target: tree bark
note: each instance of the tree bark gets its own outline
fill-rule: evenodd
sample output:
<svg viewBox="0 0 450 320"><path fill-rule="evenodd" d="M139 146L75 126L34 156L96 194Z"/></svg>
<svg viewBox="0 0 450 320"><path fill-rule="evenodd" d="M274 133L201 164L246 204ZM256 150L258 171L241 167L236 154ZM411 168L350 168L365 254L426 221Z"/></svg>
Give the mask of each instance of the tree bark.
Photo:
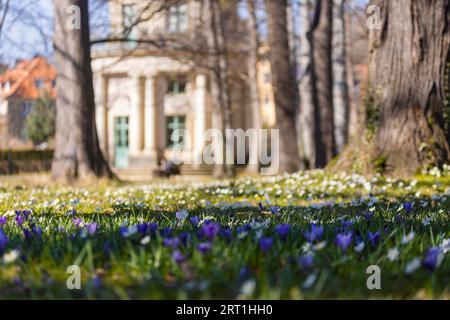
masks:
<svg viewBox="0 0 450 320"><path fill-rule="evenodd" d="M333 86L333 98L334 118L335 128L334 132L336 144L336 151L338 152L342 151L348 140L349 99L347 81L346 54L346 40L344 16L344 10L345 0L333 0L333 33L332 40Z"/></svg>
<svg viewBox="0 0 450 320"><path fill-rule="evenodd" d="M216 107L216 111L221 118L221 129L223 130L224 142L224 150L223 155L225 159L227 154L234 154L233 145L225 143L226 138L225 131L228 129L232 129L232 117L230 91L229 85L230 86L228 74L229 70L228 66L227 47L225 36L225 23L224 18L222 15L221 4L217 1L209 1L209 10L211 30L211 42L213 54L213 79L216 93L214 96L216 99L215 103ZM224 173L227 177L231 177L235 175L235 169L234 164L225 163L224 165L216 165L214 171L214 175L218 177L222 176Z"/></svg>
<svg viewBox="0 0 450 320"><path fill-rule="evenodd" d="M395 1L378 1L382 14L382 29L375 32L372 45L373 50L372 55L373 67L371 71L371 91L374 103L379 112L379 121L375 144L377 157L383 157L386 171L404 174L415 173L421 166L438 165L450 161L449 140L449 103L450 23L450 0L431 0L427 1L411 0L397 0Z"/></svg>
<svg viewBox="0 0 450 320"><path fill-rule="evenodd" d="M299 78L298 89L300 97L300 107L299 120L300 136L302 140L304 162L308 164L308 167L313 168L316 162L316 155L315 134L314 105L316 100L313 79L313 59L310 35L312 31L313 23L310 18L310 0L301 0L299 5L300 23L300 38L299 61Z"/></svg>
<svg viewBox="0 0 450 320"><path fill-rule="evenodd" d="M255 5L255 0L247 0L249 15L248 23L249 41L248 70L248 80L251 109L252 119L252 129L258 130L262 128L261 119L260 94L258 84L258 79L257 68L260 44L258 26ZM246 171L249 173L254 174L259 172L259 156L261 141L258 133L258 139L257 143L250 143L249 152L249 163Z"/></svg>
<svg viewBox="0 0 450 320"><path fill-rule="evenodd" d="M332 62L332 0L323 0L317 2L317 9L320 15L317 27L314 29L313 34L314 74L314 79L316 84L317 102L315 106L317 114L315 118L315 128L316 150L315 167L324 167L336 154L334 131L333 97Z"/></svg>
<svg viewBox="0 0 450 320"><path fill-rule="evenodd" d="M59 0L54 2L54 40L55 64L58 75L56 88L57 92L56 106L57 106L55 149L52 170L53 177L59 179L82 179L90 177L113 176L108 164L105 160L100 149L97 135L95 119L95 110L90 51L90 39L88 8L88 0ZM71 17L67 10L71 5L79 8L81 28L77 29L70 25L68 21ZM72 12L76 20L77 11Z"/></svg>
<svg viewBox="0 0 450 320"><path fill-rule="evenodd" d="M295 82L292 76L290 65L289 42L287 28L287 14L286 16L287 0L282 0L276 1L270 0L266 0L266 4L268 13L269 31L268 40L271 52L271 60L272 80L274 91L276 110L276 126L280 131L280 141L279 145L280 155L280 164L279 169L283 172L294 172L298 170L300 166L296 129L298 112L297 111L298 107L296 103Z"/></svg>

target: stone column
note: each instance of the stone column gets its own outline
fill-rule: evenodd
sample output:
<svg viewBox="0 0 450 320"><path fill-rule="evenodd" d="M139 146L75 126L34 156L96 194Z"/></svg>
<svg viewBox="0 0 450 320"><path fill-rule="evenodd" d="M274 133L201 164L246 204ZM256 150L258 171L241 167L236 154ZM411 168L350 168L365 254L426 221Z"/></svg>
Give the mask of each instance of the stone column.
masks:
<svg viewBox="0 0 450 320"><path fill-rule="evenodd" d="M203 148L205 143L203 139L206 128L206 88L207 80L206 75L202 74L197 74L195 80L195 96L194 119L194 142L193 155L195 163L200 163L202 155Z"/></svg>
<svg viewBox="0 0 450 320"><path fill-rule="evenodd" d="M145 128L144 151L145 155L151 157L153 161L156 161L156 157L157 147L156 143L157 139L156 134L157 108L157 98L155 95L155 80L153 76L148 76L145 81L145 110L144 114L145 120Z"/></svg>
<svg viewBox="0 0 450 320"><path fill-rule="evenodd" d="M143 126L142 109L141 111L142 103L142 88L141 83L142 78L137 75L133 75L131 79L130 96L130 104L131 106L129 124L129 148L131 156L136 156L140 154L142 150L142 134Z"/></svg>
<svg viewBox="0 0 450 320"><path fill-rule="evenodd" d="M95 79L96 91L97 92L96 123L97 131L100 145L105 157L108 159L109 158L108 149L108 90L108 77L104 75L100 75Z"/></svg>

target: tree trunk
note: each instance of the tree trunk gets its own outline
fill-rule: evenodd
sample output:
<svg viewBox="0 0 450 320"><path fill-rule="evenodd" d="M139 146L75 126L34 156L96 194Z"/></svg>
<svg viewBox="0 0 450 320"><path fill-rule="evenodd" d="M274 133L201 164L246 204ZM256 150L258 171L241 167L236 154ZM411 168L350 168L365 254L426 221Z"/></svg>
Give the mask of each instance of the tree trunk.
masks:
<svg viewBox="0 0 450 320"><path fill-rule="evenodd" d="M346 40L344 16L344 10L345 0L333 0L333 27L332 46L333 80L333 105L335 129L334 131L337 151L338 152L342 151L348 139L349 100L347 82L346 55Z"/></svg>
<svg viewBox="0 0 450 320"><path fill-rule="evenodd" d="M378 1L382 14L382 29L375 32L372 56L374 68L371 73L371 86L373 102L379 111L379 121L375 144L378 158L384 160L385 168L389 171L402 174L414 173L418 168L428 165L439 165L450 161L449 140L449 103L450 39L450 0L431 0L427 1L411 0L397 0L395 1Z"/></svg>
<svg viewBox="0 0 450 320"><path fill-rule="evenodd" d="M55 63L58 75L56 88L57 92L56 104L57 108L55 152L52 167L52 174L54 178L70 179L107 176L112 177L112 173L101 152L98 141L95 119L95 107L90 54L88 0L59 0L54 2L54 10L55 18L54 27L55 31L54 38ZM79 8L81 28L77 29L72 27L68 21L72 17L66 12L70 5ZM74 10L75 20L78 12Z"/></svg>
<svg viewBox="0 0 450 320"><path fill-rule="evenodd" d="M252 128L257 130L262 128L260 106L260 94L258 84L258 79L257 68L259 52L258 51L260 45L257 19L255 5L255 0L247 0L249 12L248 26L249 38L248 72L248 80L250 101L251 105L252 123ZM261 142L258 133L258 143L250 143L249 152L249 163L246 171L249 173L254 174L259 172L259 154Z"/></svg>
<svg viewBox="0 0 450 320"><path fill-rule="evenodd" d="M222 15L221 4L217 1L209 1L209 9L211 29L211 36L213 56L213 71L216 90L215 96L217 100L215 102L217 108L221 110L216 110L222 119L221 128L223 130L224 142L224 150L223 155L225 159L228 154L234 154L233 146L225 143L226 138L225 131L228 129L232 129L232 122L231 101L229 87L227 47L225 36L225 27L224 18ZM220 165L215 165L214 175L218 177L223 175L224 172L226 176L231 177L235 175L234 164L228 164L226 162L224 166Z"/></svg>
<svg viewBox="0 0 450 320"><path fill-rule="evenodd" d="M332 0L323 0L317 2L317 9L320 14L318 24L313 33L314 75L316 84L317 102L315 106L317 114L315 126L316 152L315 167L324 167L336 154L334 131L333 107L332 80L332 56L331 52L332 46Z"/></svg>
<svg viewBox="0 0 450 320"><path fill-rule="evenodd" d="M348 124L347 128L348 134L348 140L354 137L357 131L357 102L360 99L356 99L355 94L355 79L353 67L352 56L352 45L351 41L353 33L352 32L352 26L351 21L352 17L348 11L344 10L344 17L345 39L346 53L345 58L347 78L348 97L349 101Z"/></svg>
<svg viewBox="0 0 450 320"><path fill-rule="evenodd" d="M310 18L310 0L301 0L299 5L300 21L300 38L299 61L299 78L298 89L300 97L300 107L299 120L300 136L302 140L304 162L308 164L308 167L313 168L316 162L316 149L314 133L315 132L314 119L315 90L312 89L314 84L312 80L313 76L312 72L313 68L313 60L312 49L309 35L311 34L312 22Z"/></svg>
<svg viewBox="0 0 450 320"><path fill-rule="evenodd" d="M298 113L297 111L298 107L296 104L295 85L290 66L289 43L287 29L287 14L286 16L287 0L282 0L276 1L270 0L266 0L266 4L268 13L269 31L268 39L271 52L271 60L272 80L274 91L276 110L276 126L280 131L280 164L279 169L283 172L294 172L298 170L300 166L299 155L298 151L296 126Z"/></svg>

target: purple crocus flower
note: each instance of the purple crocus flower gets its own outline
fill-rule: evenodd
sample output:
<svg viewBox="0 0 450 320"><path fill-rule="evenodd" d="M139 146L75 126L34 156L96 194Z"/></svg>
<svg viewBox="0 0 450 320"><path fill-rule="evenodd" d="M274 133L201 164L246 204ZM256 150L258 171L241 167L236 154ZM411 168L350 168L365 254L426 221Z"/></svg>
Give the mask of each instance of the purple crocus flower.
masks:
<svg viewBox="0 0 450 320"><path fill-rule="evenodd" d="M380 231L375 232L373 233L369 231L367 234L367 237L370 242L373 246L376 246L378 244L380 236Z"/></svg>
<svg viewBox="0 0 450 320"><path fill-rule="evenodd" d="M147 223L143 223L141 224L137 224L137 228L138 232L140 232L142 234L146 234L147 230L148 230L149 226Z"/></svg>
<svg viewBox="0 0 450 320"><path fill-rule="evenodd" d="M239 278L242 280L247 279L250 275L251 273L250 268L246 267L244 267L240 269L239 274Z"/></svg>
<svg viewBox="0 0 450 320"><path fill-rule="evenodd" d="M425 255L422 261L423 266L430 271L434 271L436 268L438 264L440 252L440 249L437 247L432 247L426 251Z"/></svg>
<svg viewBox="0 0 450 320"><path fill-rule="evenodd" d="M323 235L324 231L323 227L319 225L315 224L312 224L309 232L308 230L303 233L307 241L311 243L317 240L320 240Z"/></svg>
<svg viewBox="0 0 450 320"><path fill-rule="evenodd" d="M156 232L158 229L158 224L157 222L153 222L148 224L148 229L152 234L156 233Z"/></svg>
<svg viewBox="0 0 450 320"><path fill-rule="evenodd" d="M169 227L167 227L162 229L161 228L160 233L161 237L166 238L171 236L173 232L173 230Z"/></svg>
<svg viewBox="0 0 450 320"><path fill-rule="evenodd" d="M220 225L216 223L210 222L205 224L204 224L202 228L202 232L210 241L214 239L217 234L219 233L220 229Z"/></svg>
<svg viewBox="0 0 450 320"><path fill-rule="evenodd" d="M23 210L22 213L26 219L27 218L28 218L31 213L31 210L27 209L28 210Z"/></svg>
<svg viewBox="0 0 450 320"><path fill-rule="evenodd" d="M5 248L6 248L6 246L8 242L8 238L1 228L0 229L0 253L3 253Z"/></svg>
<svg viewBox="0 0 450 320"><path fill-rule="evenodd" d="M275 206L272 206L271 205L270 210L274 216L275 214L277 217L280 213L280 211L279 207Z"/></svg>
<svg viewBox="0 0 450 320"><path fill-rule="evenodd" d="M345 231L349 230L349 229L353 226L354 222L350 220L346 220L342 221L342 227L344 230Z"/></svg>
<svg viewBox="0 0 450 320"><path fill-rule="evenodd" d="M302 256L301 256L298 261L299 265L304 269L310 269L313 267L314 263L314 259L313 255L309 254L307 254Z"/></svg>
<svg viewBox="0 0 450 320"><path fill-rule="evenodd" d="M364 214L365 219L368 221L370 221L375 214L375 212L368 212Z"/></svg>
<svg viewBox="0 0 450 320"><path fill-rule="evenodd" d="M240 234L245 232L249 232L251 230L251 226L248 224L243 224L245 225L238 226L236 229L237 233Z"/></svg>
<svg viewBox="0 0 450 320"><path fill-rule="evenodd" d="M18 226L22 226L24 222L24 216L21 215L17 215L15 219L16 223Z"/></svg>
<svg viewBox="0 0 450 320"><path fill-rule="evenodd" d="M412 210L412 206L413 206L411 202L406 202L404 203L403 204L403 208L408 215Z"/></svg>
<svg viewBox="0 0 450 320"><path fill-rule="evenodd" d="M167 247L170 247L174 249L178 247L180 242L178 238L165 238L163 241L163 245Z"/></svg>
<svg viewBox="0 0 450 320"><path fill-rule="evenodd" d="M335 244L344 252L342 253L346 253L352 241L353 237L352 233L350 232L346 232L348 233L341 233L337 234L335 240Z"/></svg>
<svg viewBox="0 0 450 320"><path fill-rule="evenodd" d="M273 244L273 239L269 237L261 237L259 241L259 246L261 250L265 253L269 252Z"/></svg>
<svg viewBox="0 0 450 320"><path fill-rule="evenodd" d="M31 240L33 236L33 234L30 230L26 229L23 229L23 233L26 240Z"/></svg>
<svg viewBox="0 0 450 320"><path fill-rule="evenodd" d="M195 227L197 227L200 221L200 218L197 216L193 216L189 218L190 223Z"/></svg>
<svg viewBox="0 0 450 320"><path fill-rule="evenodd" d="M73 224L77 227L81 227L80 226L83 222L84 221L80 218L75 218L72 220Z"/></svg>
<svg viewBox="0 0 450 320"><path fill-rule="evenodd" d="M123 238L127 235L128 231L128 227L126 226L120 226L119 229L119 233L122 238Z"/></svg>
<svg viewBox="0 0 450 320"><path fill-rule="evenodd" d="M4 216L0 216L0 226L2 226L6 224L7 222L7 218Z"/></svg>
<svg viewBox="0 0 450 320"><path fill-rule="evenodd" d="M101 288L102 284L102 278L98 275L94 275L92 278L92 283L95 289L97 289Z"/></svg>
<svg viewBox="0 0 450 320"><path fill-rule="evenodd" d="M176 213L176 218L181 221L184 221L189 215L190 214L186 211L188 210L182 210L177 212Z"/></svg>
<svg viewBox="0 0 450 320"><path fill-rule="evenodd" d="M173 258L175 262L179 264L185 261L186 259L186 258L180 251L176 250L172 253L172 258Z"/></svg>
<svg viewBox="0 0 450 320"><path fill-rule="evenodd" d="M42 232L43 234L42 228L38 227L33 225L32 228L33 235L34 233L38 238L42 238Z"/></svg>
<svg viewBox="0 0 450 320"><path fill-rule="evenodd" d="M204 253L209 252L211 249L211 244L208 242L202 242L204 243L199 243L196 248L199 252Z"/></svg>
<svg viewBox="0 0 450 320"><path fill-rule="evenodd" d="M180 233L178 239L179 237L180 242L184 245L182 246L187 246L189 242L191 239L191 235L187 232L184 232Z"/></svg>
<svg viewBox="0 0 450 320"><path fill-rule="evenodd" d="M92 236L95 234L97 227L97 223L93 222L95 223L86 224L86 229L91 237Z"/></svg>
<svg viewBox="0 0 450 320"><path fill-rule="evenodd" d="M289 224L280 224L275 227L275 231L281 238L281 239L285 240L287 237L291 228L291 225Z"/></svg>
<svg viewBox="0 0 450 320"><path fill-rule="evenodd" d="M264 208L261 202L259 202L258 205L260 211L264 211Z"/></svg>
<svg viewBox="0 0 450 320"><path fill-rule="evenodd" d="M220 236L226 240L229 241L232 239L232 232L230 228L226 227L220 230Z"/></svg>

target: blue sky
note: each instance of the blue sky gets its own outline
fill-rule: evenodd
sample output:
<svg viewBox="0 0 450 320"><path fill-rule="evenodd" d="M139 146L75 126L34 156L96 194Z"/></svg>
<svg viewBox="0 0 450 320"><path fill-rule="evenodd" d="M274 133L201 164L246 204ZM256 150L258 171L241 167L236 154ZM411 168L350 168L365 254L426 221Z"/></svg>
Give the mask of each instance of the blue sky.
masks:
<svg viewBox="0 0 450 320"><path fill-rule="evenodd" d="M38 54L51 58L52 54L52 32L53 0L12 0L11 8L8 13L4 28L0 36L0 63L14 65L17 59L28 59ZM107 11L105 6L99 6L100 0L91 0L92 22L94 24L101 21L103 27L94 26L91 30L93 37L105 32L104 22L107 17Z"/></svg>

